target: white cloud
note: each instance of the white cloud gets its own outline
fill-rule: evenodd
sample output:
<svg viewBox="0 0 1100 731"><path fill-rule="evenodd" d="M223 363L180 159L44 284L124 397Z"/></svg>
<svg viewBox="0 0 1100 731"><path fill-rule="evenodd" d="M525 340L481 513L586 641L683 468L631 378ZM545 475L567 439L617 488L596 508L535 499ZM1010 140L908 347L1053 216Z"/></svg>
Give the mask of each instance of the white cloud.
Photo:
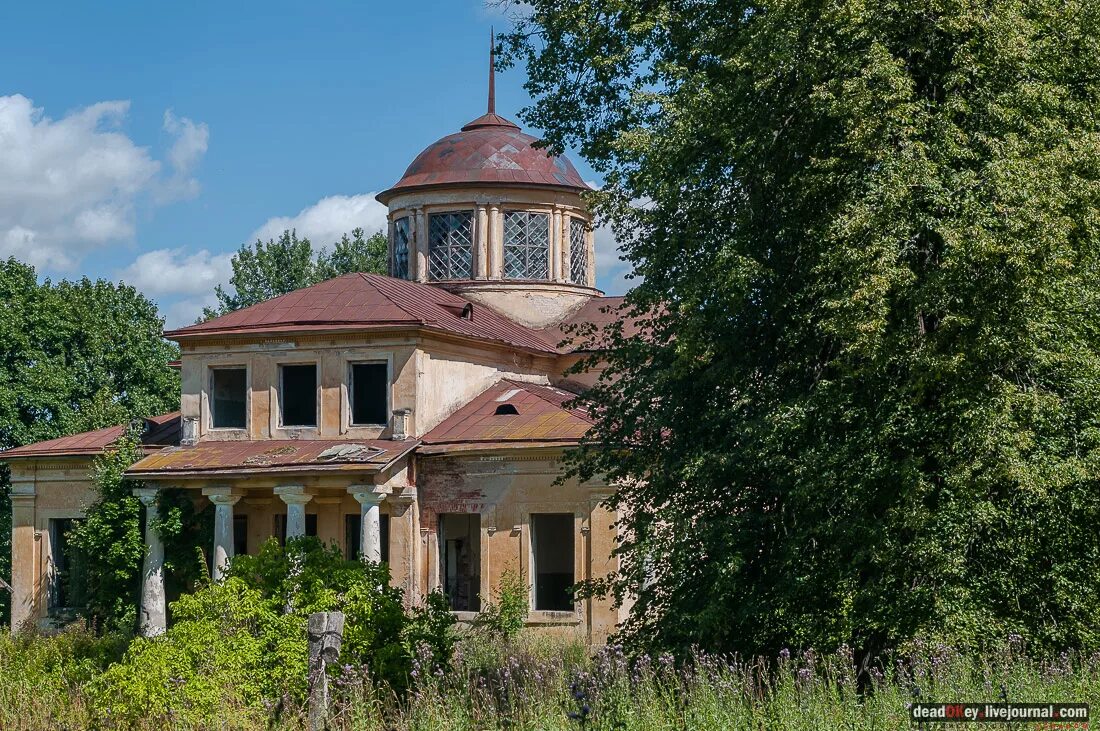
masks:
<svg viewBox="0 0 1100 731"><path fill-rule="evenodd" d="M185 117L177 117L170 108L164 112L163 129L176 140L168 151L168 161L172 168L172 176L164 182L158 193L158 198L163 201L193 197L199 193L199 183L191 174L208 149L209 137L209 127L204 123L197 123Z"/></svg>
<svg viewBox="0 0 1100 731"><path fill-rule="evenodd" d="M192 295L213 293L216 284L227 282L232 272L231 265L232 253L213 254L205 249L189 254L185 248L159 249L143 253L125 269L119 273L120 278L145 293L152 296L175 295Z"/></svg>
<svg viewBox="0 0 1100 731"><path fill-rule="evenodd" d="M375 200L373 192L349 196L337 195L324 198L293 216L272 217L251 234L249 241L253 242L258 239L265 241L276 238L285 230L295 229L299 236L309 238L315 249L332 246L345 233L357 227L362 227L368 235L378 230L385 230L387 223L387 208Z"/></svg>
<svg viewBox="0 0 1100 731"><path fill-rule="evenodd" d="M176 141L169 159L174 171L168 182L161 179L162 164L118 129L129 111L128 101L105 101L71 112L54 121L25 96L0 96L0 256L12 255L41 268L73 270L86 254L108 243L128 240L134 235L135 208L142 195L165 185L178 189L198 190L188 174L205 152L207 127L173 117Z"/></svg>
<svg viewBox="0 0 1100 731"><path fill-rule="evenodd" d="M637 284L637 280L626 278L632 270L630 263L622 259L622 251L609 224L604 223L594 229L596 264L597 286L609 295L621 295Z"/></svg>

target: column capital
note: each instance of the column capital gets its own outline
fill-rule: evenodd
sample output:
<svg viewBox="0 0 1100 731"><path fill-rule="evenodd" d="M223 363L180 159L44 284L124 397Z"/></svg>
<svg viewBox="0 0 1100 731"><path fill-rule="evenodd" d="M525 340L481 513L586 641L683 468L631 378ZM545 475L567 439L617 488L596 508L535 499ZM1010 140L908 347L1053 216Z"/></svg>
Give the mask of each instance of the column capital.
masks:
<svg viewBox="0 0 1100 731"><path fill-rule="evenodd" d="M274 487L274 493L281 498L284 503L288 505L304 505L311 501L313 497L312 493L308 492L304 486L298 485L287 485Z"/></svg>
<svg viewBox="0 0 1100 731"><path fill-rule="evenodd" d="M347 488L347 492L351 495L362 505L379 505L391 492L390 488L376 485L365 484L361 485L352 485Z"/></svg>
<svg viewBox="0 0 1100 731"><path fill-rule="evenodd" d="M137 488L131 491L135 497L136 497L148 508L154 507L157 496L159 493L159 488Z"/></svg>
<svg viewBox="0 0 1100 731"><path fill-rule="evenodd" d="M210 501L216 505L223 505L234 506L243 496L243 492L234 488L224 487L209 487L202 489L202 494L210 499Z"/></svg>

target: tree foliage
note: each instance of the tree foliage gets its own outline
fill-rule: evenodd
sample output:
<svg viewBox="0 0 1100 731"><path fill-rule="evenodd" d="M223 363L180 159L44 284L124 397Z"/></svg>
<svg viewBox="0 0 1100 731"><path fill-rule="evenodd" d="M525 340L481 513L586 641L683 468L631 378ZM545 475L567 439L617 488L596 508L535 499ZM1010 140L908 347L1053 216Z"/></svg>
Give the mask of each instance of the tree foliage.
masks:
<svg viewBox="0 0 1100 731"><path fill-rule="evenodd" d="M621 568L606 585L620 598L637 595L625 637L665 646L775 652L785 646L851 644L864 659L919 633L942 634L967 644L1015 631L1039 647L1100 646L1100 351L1100 126L1100 6L1088 0L736 1L535 0L506 44L506 62L525 61L536 105L524 115L556 148L575 143L608 183L595 200L641 280L626 300L643 325L639 338L613 334L605 377L589 395L600 418L578 460L581 474L604 473L623 486L612 504L625 510Z"/></svg>
<svg viewBox="0 0 1100 731"><path fill-rule="evenodd" d="M265 243L259 239L251 246L242 246L231 260L233 274L230 279L232 292L218 284L215 293L219 303L216 309L207 308L204 312L205 320L282 295L340 275L357 272L387 273L387 241L384 233L379 231L368 237L362 228L356 228L335 244L331 252L324 248L315 254L309 238L299 238L295 230L286 230L280 236Z"/></svg>
<svg viewBox="0 0 1100 731"><path fill-rule="evenodd" d="M161 338L163 323L154 304L132 287L99 280L39 282L33 268L11 258L0 261L0 384L0 450L98 428L126 423L131 419L163 413L179 407L179 375L167 364L178 357L178 349ZM8 471L6 465L0 465L0 576L10 580L10 515ZM7 616L8 593L0 591L0 619Z"/></svg>

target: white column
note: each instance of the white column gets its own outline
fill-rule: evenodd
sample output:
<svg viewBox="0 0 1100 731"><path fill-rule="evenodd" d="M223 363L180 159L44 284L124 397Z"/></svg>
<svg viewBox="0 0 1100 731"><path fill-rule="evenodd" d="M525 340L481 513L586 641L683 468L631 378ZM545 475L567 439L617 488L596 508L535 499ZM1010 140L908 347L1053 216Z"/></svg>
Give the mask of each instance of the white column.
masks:
<svg viewBox="0 0 1100 731"><path fill-rule="evenodd" d="M281 486L275 488L274 492L280 497L287 506L286 539L290 539L306 536L305 506L312 499L312 495L305 492L304 486Z"/></svg>
<svg viewBox="0 0 1100 731"><path fill-rule="evenodd" d="M163 634L166 629L166 607L164 577L164 547L161 537L154 527L157 511L156 501L158 490L154 488L135 489L134 493L145 507L145 539L146 547L142 575L142 587L139 612L140 633L144 636L151 637Z"/></svg>
<svg viewBox="0 0 1100 731"><path fill-rule="evenodd" d="M203 490L215 506L214 546L213 567L212 577L216 581L221 580L224 576L229 560L234 556L234 506L242 496L224 488Z"/></svg>
<svg viewBox="0 0 1100 731"><path fill-rule="evenodd" d="M390 489L371 485L355 485L348 488L348 492L361 504L361 511L360 557L364 559L375 562L381 562L380 504L385 498Z"/></svg>

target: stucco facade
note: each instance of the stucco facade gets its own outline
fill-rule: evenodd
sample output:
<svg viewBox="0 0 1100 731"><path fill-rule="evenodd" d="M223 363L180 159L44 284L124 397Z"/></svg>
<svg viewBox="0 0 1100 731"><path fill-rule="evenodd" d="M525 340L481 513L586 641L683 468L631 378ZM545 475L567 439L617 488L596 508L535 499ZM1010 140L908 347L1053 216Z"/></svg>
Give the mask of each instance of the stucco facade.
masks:
<svg viewBox="0 0 1100 731"><path fill-rule="evenodd" d="M148 487L142 499L154 506L158 489L187 489L200 508L213 504L216 538L208 553L216 577L235 551L255 552L265 540L310 533L352 555L384 560L411 605L433 590L446 592L459 619L471 619L499 585L502 572L512 569L531 588L530 626L602 643L621 618L607 600L574 600L569 586L613 571L616 515L603 506L612 488L601 482L559 481L562 457L590 427L592 417L572 400L597 374L563 375L591 345L562 341L570 325L599 324L619 302L595 290L595 254L583 183L565 159L549 157L490 107L489 113L423 151L396 186L378 196L390 209L390 276L350 274L201 324L166 333L181 346L180 412L148 421L146 455L128 474ZM4 452L13 474L13 624L45 620L62 608L57 597L65 521L80 519L91 498L90 461L121 435L121 427ZM163 590L156 535L149 538L141 628L151 635L163 629ZM452 155L469 147L478 155Z"/></svg>

